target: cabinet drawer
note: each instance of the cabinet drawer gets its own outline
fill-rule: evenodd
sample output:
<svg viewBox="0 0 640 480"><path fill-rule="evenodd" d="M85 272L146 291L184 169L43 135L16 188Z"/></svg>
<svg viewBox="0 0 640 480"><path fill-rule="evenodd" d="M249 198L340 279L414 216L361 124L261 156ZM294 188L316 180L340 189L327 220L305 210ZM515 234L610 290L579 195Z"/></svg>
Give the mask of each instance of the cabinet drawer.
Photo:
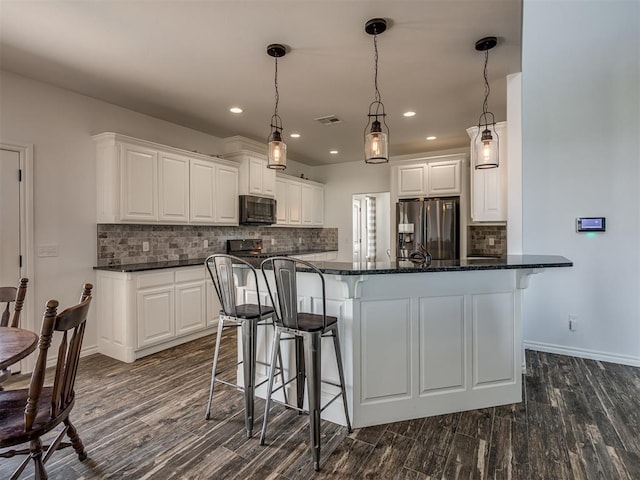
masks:
<svg viewBox="0 0 640 480"><path fill-rule="evenodd" d="M200 267L188 268L177 270L175 273L175 282L178 283L187 282L200 281L205 279L205 267L204 266Z"/></svg>
<svg viewBox="0 0 640 480"><path fill-rule="evenodd" d="M174 273L171 271L167 272L161 272L146 274L139 275L137 281L137 287L138 289L151 287L165 285L173 285L174 279Z"/></svg>

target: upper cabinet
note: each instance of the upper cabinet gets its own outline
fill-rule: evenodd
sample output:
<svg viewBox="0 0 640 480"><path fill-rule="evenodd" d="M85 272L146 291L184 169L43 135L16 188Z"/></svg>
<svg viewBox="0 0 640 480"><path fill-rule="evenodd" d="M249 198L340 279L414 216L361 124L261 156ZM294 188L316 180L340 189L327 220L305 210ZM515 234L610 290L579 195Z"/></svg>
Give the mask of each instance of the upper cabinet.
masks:
<svg viewBox="0 0 640 480"><path fill-rule="evenodd" d="M454 196L460 195L462 182L461 175L461 168L464 158L464 154L458 154L440 157L426 158L419 158L393 167L397 181L397 192L398 198Z"/></svg>
<svg viewBox="0 0 640 480"><path fill-rule="evenodd" d="M496 123L496 128L499 138L499 167L488 169L474 169L476 151L474 147L479 127L470 127L467 131L471 140L471 160L470 165L471 179L470 183L471 197L471 219L475 222L507 222L507 168L508 164L507 153L507 127L506 122Z"/></svg>
<svg viewBox="0 0 640 480"><path fill-rule="evenodd" d="M96 142L97 154L97 223L142 223L183 224L190 223L238 225L238 167L232 162L186 151L112 133L104 133L93 137Z"/></svg>
<svg viewBox="0 0 640 480"><path fill-rule="evenodd" d="M275 193L277 213L277 225L282 226L322 227L324 224L324 186L316 182L298 179L284 174L278 174L275 184L276 184Z"/></svg>
<svg viewBox="0 0 640 480"><path fill-rule="evenodd" d="M252 195L270 197L275 197L275 170L267 168L267 160L265 156L251 151L240 151L242 152L226 153L224 157L239 163L239 193L242 195Z"/></svg>

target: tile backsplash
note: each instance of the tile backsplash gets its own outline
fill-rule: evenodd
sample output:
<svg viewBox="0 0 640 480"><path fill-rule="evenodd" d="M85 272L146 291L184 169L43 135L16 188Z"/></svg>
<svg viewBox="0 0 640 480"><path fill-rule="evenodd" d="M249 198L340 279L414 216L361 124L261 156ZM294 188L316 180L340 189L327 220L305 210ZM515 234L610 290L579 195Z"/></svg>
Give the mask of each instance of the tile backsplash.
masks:
<svg viewBox="0 0 640 480"><path fill-rule="evenodd" d="M119 265L174 260L178 260L203 258L212 253L225 253L227 239L248 238L262 238L264 252L284 252L338 250L338 228L297 228L285 227L223 226L167 225L97 224L97 258L98 266ZM143 252L143 242L149 242L149 251ZM204 240L208 240L208 247L204 248Z"/></svg>
<svg viewBox="0 0 640 480"><path fill-rule="evenodd" d="M468 256L502 256L507 254L507 238L505 225L468 225ZM490 244L493 238L493 245Z"/></svg>

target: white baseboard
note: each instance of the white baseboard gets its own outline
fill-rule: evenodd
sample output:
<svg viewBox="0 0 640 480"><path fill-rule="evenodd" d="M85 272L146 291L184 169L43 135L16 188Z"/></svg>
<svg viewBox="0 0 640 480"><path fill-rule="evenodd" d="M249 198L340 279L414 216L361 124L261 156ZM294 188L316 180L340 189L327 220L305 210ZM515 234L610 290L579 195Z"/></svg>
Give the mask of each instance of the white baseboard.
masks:
<svg viewBox="0 0 640 480"><path fill-rule="evenodd" d="M82 349L81 352L80 356L82 357L87 356L94 354L99 353L98 347L99 346L95 345L94 346L90 346Z"/></svg>
<svg viewBox="0 0 640 480"><path fill-rule="evenodd" d="M640 357L636 356L624 355L594 350L576 348L540 342L524 341L523 344L525 349L528 349L557 354L608 362L626 365L640 367Z"/></svg>

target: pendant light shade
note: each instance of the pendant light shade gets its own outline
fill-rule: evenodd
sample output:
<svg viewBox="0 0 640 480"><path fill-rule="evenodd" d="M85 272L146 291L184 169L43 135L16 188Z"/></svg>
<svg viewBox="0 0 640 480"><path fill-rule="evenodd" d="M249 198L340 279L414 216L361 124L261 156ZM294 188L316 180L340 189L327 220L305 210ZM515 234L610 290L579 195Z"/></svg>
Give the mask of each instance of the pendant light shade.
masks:
<svg viewBox="0 0 640 480"><path fill-rule="evenodd" d="M477 41L475 45L476 50L485 52L485 58L483 76L484 76L485 94L483 105L483 110L478 123L478 132L474 140L475 158L475 169L482 169L497 168L499 165L499 136L496 131L494 114L488 110L488 99L490 91L487 74L488 56L489 50L496 46L497 42L497 37L486 37Z"/></svg>
<svg viewBox="0 0 640 480"><path fill-rule="evenodd" d="M387 28L387 21L384 19L377 18L366 21L365 28L365 32L374 36L374 59L375 63L374 76L375 97L373 102L370 104L368 114L368 122L365 128L365 162L374 164L377 163L387 163L389 159L388 144L389 130L385 120L386 115L384 105L381 100L381 96L378 87L378 58L377 35L383 33Z"/></svg>
<svg viewBox="0 0 640 480"><path fill-rule="evenodd" d="M287 147L282 138L282 129L283 131L282 121L278 113L279 96L278 87L278 58L283 57L286 53L286 48L280 44L272 44L267 47L267 54L275 59L275 78L274 82L275 90L275 106L274 113L271 118L271 131L268 140L268 159L267 168L282 170L286 169L287 157Z"/></svg>

